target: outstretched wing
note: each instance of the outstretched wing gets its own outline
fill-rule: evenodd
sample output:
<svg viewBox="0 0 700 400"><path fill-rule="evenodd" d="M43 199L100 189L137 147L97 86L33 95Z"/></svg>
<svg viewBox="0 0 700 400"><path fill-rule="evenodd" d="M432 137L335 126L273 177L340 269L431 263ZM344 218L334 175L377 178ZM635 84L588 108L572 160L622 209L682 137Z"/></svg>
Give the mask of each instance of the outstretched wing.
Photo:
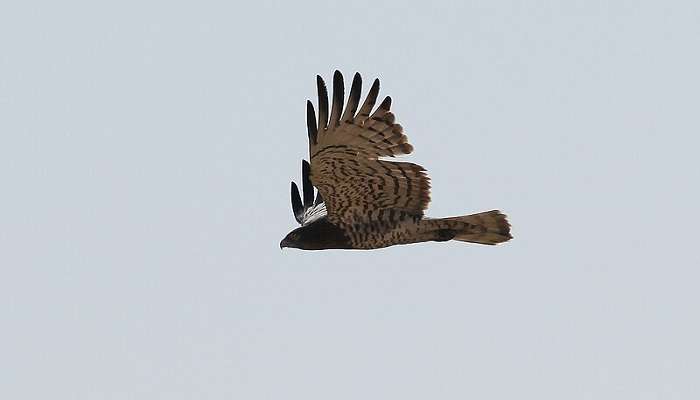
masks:
<svg viewBox="0 0 700 400"><path fill-rule="evenodd" d="M316 193L316 198L314 201L314 189L309 178L310 170L310 165L306 160L302 160L302 177L303 203L298 188L295 182L291 182L291 201L293 213L297 222L303 226L307 225L312 222L327 215L326 207L322 199L320 191Z"/></svg>
<svg viewBox="0 0 700 400"><path fill-rule="evenodd" d="M321 77L317 76L319 111L317 120L312 103L307 101L307 122L310 148L311 170L310 179L320 192L326 204L329 220L335 223L354 224L379 219L384 210L396 210L421 217L429 202L429 179L421 166L411 163L380 160L380 158L412 153L413 148L408 142L401 126L395 122L395 115L390 112L391 98L387 96L373 113L379 89L379 82L376 78L358 112L362 81L358 72L354 77L348 99L348 103L343 112L344 86L342 74L336 70L333 81L333 99L329 116L328 111L328 93Z"/></svg>

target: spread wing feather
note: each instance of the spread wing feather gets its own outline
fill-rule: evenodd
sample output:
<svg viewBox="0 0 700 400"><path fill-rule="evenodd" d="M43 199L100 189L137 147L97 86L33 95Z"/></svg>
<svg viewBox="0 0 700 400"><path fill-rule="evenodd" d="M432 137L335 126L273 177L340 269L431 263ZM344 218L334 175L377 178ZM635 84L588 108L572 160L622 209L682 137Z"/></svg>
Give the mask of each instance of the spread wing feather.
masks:
<svg viewBox="0 0 700 400"><path fill-rule="evenodd" d="M390 110L392 98L386 97L372 114L379 90L379 81L375 79L364 102L356 114L361 92L361 78L359 74L354 75L346 109L343 113L344 88L342 75L336 70L333 85L333 102L331 106L330 120L326 120L328 95L322 79L317 76L317 84L319 92L319 118L317 127L312 126L316 120L312 105L307 105L307 119L309 126L311 165L311 182L317 187L325 202L330 222L350 224L366 222L377 218L381 211L391 209L422 217L429 201L429 179L421 166L410 163L379 160L379 157L389 157L411 153L413 149Z"/></svg>
<svg viewBox="0 0 700 400"><path fill-rule="evenodd" d="M326 129L328 124L328 95L325 83L321 77L322 76L317 75L318 102L319 109L318 120L318 130Z"/></svg>
<svg viewBox="0 0 700 400"><path fill-rule="evenodd" d="M310 164L306 161L302 159L302 177L303 203L298 187L295 182L291 182L291 203L294 216L298 223L303 226L307 225L317 219L321 218L327 214L326 206L323 202L320 191L316 193L316 197L314 201L314 188L309 178L310 170Z"/></svg>

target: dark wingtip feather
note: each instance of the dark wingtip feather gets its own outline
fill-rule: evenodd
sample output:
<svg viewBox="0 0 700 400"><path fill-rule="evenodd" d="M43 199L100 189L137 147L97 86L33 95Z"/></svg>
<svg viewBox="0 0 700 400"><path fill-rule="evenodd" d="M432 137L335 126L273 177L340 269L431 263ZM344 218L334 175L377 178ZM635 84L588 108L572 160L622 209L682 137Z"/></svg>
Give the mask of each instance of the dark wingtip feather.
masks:
<svg viewBox="0 0 700 400"><path fill-rule="evenodd" d="M304 211L302 202L300 194L297 186L293 181L291 184L291 202L293 214L297 222L301 224Z"/></svg>
<svg viewBox="0 0 700 400"><path fill-rule="evenodd" d="M342 73L340 71L336 70L333 77L333 97L330 116L329 125L330 127L338 126L341 114L343 109L344 95L344 81Z"/></svg>
<svg viewBox="0 0 700 400"><path fill-rule="evenodd" d="M375 79L368 93L366 98L357 115L358 119L360 123L364 122L370 115L376 101L379 91L380 84L379 79Z"/></svg>
<svg viewBox="0 0 700 400"><path fill-rule="evenodd" d="M317 137L318 131L316 119L315 112L312 102L309 100L307 100L307 128L310 144L317 144Z"/></svg>
<svg viewBox="0 0 700 400"><path fill-rule="evenodd" d="M368 94L368 96L372 96L376 99L377 96L379 92L380 86L380 82L378 78L375 78Z"/></svg>
<svg viewBox="0 0 700 400"><path fill-rule="evenodd" d="M362 79L360 74L357 71L354 75L345 111L342 118L343 121L351 121L353 120L358 107L361 95Z"/></svg>
<svg viewBox="0 0 700 400"><path fill-rule="evenodd" d="M317 75L317 84L319 108L318 123L318 129L325 129L328 124L328 94L327 89L325 83L320 75Z"/></svg>
<svg viewBox="0 0 700 400"><path fill-rule="evenodd" d="M312 206L314 199L314 191L312 183L310 179L310 164L306 160L302 160L302 172L303 194L303 202L304 210Z"/></svg>
<svg viewBox="0 0 700 400"><path fill-rule="evenodd" d="M387 111L390 110L391 104L392 104L392 100L390 96L386 96L378 108L382 109Z"/></svg>

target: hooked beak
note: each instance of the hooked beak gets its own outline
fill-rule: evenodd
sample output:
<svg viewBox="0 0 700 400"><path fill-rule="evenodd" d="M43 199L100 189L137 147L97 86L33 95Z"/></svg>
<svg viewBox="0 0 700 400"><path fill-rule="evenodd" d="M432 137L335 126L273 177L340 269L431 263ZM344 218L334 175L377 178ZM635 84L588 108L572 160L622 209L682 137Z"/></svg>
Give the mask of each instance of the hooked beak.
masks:
<svg viewBox="0 0 700 400"><path fill-rule="evenodd" d="M286 247L289 247L289 242L285 237L280 243L280 248L281 250Z"/></svg>

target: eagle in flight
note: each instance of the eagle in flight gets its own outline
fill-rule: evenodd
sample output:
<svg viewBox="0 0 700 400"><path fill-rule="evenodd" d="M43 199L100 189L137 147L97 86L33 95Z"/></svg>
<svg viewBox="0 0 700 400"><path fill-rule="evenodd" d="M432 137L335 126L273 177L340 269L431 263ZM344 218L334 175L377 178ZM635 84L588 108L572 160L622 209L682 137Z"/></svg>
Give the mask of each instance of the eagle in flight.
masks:
<svg viewBox="0 0 700 400"><path fill-rule="evenodd" d="M307 120L310 162L302 161L302 180L303 200L296 183L291 183L291 199L294 216L301 227L290 232L280 243L281 248L288 247L310 250L333 249L375 249L396 245L432 241L457 241L494 245L511 239L510 226L504 214L496 210L464 216L441 218L430 218L423 216L430 199L430 184L424 168L413 163L385 160L398 155L410 154L413 150L390 108L392 99L387 96L373 112L379 90L379 80L375 79L364 101L360 107L362 79L358 72L354 76L344 110L344 85L342 73L335 71L331 106L329 111L328 93L323 79L317 75L318 101L318 119L311 101L307 101ZM314 187L318 190L314 199Z"/></svg>

